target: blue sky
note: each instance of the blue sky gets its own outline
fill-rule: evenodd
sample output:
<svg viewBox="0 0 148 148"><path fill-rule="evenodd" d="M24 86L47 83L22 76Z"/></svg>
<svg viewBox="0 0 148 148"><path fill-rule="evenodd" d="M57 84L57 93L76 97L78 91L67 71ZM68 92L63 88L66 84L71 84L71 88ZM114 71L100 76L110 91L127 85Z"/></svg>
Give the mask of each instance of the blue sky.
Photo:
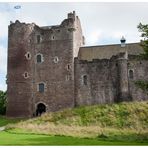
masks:
<svg viewBox="0 0 148 148"><path fill-rule="evenodd" d="M128 43L133 42L138 42L140 39L140 34L137 29L137 25L141 22L145 24L148 22L148 3L142 3L138 2L126 3L128 2L120 3L115 2L109 3L102 3L96 2L90 3L58 3L60 2L54 3L18 3L20 2L14 3L4 3L0 2L0 16L1 20L0 25L0 90L6 90L6 83L5 83L7 71L7 46L8 26L10 23L10 21L14 21L18 19L22 22L26 22L31 23L33 22L40 26L55 25L60 24L62 20L67 17L67 13L71 12L75 10L81 21L82 29L83 29L83 33L86 39L86 45L91 45L112 44L116 44L120 43L120 39L122 35L124 35ZM21 5L21 9L15 10L14 7L16 5Z"/></svg>

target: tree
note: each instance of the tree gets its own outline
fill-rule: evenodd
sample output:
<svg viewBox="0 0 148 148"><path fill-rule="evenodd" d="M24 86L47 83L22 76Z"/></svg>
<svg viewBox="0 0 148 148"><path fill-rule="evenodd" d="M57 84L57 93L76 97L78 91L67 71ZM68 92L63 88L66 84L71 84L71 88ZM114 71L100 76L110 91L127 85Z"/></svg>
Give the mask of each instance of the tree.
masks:
<svg viewBox="0 0 148 148"><path fill-rule="evenodd" d="M141 43L140 43L144 51L144 53L143 53L139 56L143 59L148 60L148 24L145 25L141 23L139 23L139 25L137 27L139 31L140 33L141 31L141 36L142 38ZM140 80L138 81L135 82L135 83L138 87L147 92L148 92L148 81Z"/></svg>
<svg viewBox="0 0 148 148"><path fill-rule="evenodd" d="M0 90L0 113L1 115L5 115L6 111L6 92L4 92Z"/></svg>
<svg viewBox="0 0 148 148"><path fill-rule="evenodd" d="M141 23L139 23L139 25L137 27L139 31L140 33L141 31L141 36L142 38L141 43L142 49L143 47L144 52L145 53L141 54L142 58L146 59L147 61L148 59L148 24L144 25Z"/></svg>

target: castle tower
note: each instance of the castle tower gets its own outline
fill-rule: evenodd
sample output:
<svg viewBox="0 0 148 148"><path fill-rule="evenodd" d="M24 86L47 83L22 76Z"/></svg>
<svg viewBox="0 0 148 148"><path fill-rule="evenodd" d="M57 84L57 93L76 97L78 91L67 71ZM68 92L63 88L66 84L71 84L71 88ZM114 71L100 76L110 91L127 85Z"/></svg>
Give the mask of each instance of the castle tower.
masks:
<svg viewBox="0 0 148 148"><path fill-rule="evenodd" d="M9 28L8 41L8 71L7 75L8 79L7 84L8 84L7 93L8 100L7 109L7 116L26 117L30 117L31 115L32 107L31 109L32 97L32 89L33 91L32 84L33 84L32 80L33 76L32 73L33 55L32 50L32 46L30 43L33 32L34 25L32 24L27 24L21 23L18 21L14 22L16 23L10 24Z"/></svg>
<svg viewBox="0 0 148 148"><path fill-rule="evenodd" d="M75 12L72 13L69 13L67 18L61 24L56 26L52 26L40 27L34 24L29 24L21 23L17 21L9 26L8 56L8 95L7 116L18 117L31 117L39 114L43 112L56 111L65 108L74 107L74 57L77 56L78 51L79 47L83 45L83 40L82 31L79 18L75 14Z"/></svg>
<svg viewBox="0 0 148 148"><path fill-rule="evenodd" d="M128 82L129 84L128 79L128 68L127 66L128 56L127 52L121 52L123 53L119 53L118 56L117 62L118 74L118 90L117 88L118 92L117 98L118 100L116 101L128 101L129 99L129 86Z"/></svg>

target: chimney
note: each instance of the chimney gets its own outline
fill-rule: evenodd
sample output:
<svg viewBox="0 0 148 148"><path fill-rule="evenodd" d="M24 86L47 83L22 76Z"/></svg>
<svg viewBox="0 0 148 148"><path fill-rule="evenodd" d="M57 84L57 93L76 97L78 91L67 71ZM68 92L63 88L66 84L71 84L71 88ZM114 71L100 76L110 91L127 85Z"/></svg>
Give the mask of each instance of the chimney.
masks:
<svg viewBox="0 0 148 148"><path fill-rule="evenodd" d="M123 35L120 41L121 43L121 47L125 47L126 38L125 40L124 36Z"/></svg>

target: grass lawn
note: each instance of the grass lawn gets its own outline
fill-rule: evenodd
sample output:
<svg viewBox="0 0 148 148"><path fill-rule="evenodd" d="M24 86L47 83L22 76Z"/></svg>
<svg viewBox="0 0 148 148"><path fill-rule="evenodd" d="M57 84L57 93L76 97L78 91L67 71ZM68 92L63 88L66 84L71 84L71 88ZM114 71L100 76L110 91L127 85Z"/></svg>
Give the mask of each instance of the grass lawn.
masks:
<svg viewBox="0 0 148 148"><path fill-rule="evenodd" d="M3 132L0 132L0 144L1 146L6 145L70 145L68 146L73 145L148 145L148 143L147 141L143 142L133 141L123 141L125 142L119 141L109 141L102 139L93 139L77 138L61 136L50 136L46 135L28 134L17 134L5 131L1 131Z"/></svg>
<svg viewBox="0 0 148 148"><path fill-rule="evenodd" d="M92 145L148 145L148 102L136 102L126 103L124 102L117 104L98 105L92 106L85 106L72 109L67 109L62 111L51 113L46 113L40 117L29 119L10 119L0 115L0 126L6 126L6 131L0 131L0 145L61 145L80 145L85 145L83 146Z"/></svg>

